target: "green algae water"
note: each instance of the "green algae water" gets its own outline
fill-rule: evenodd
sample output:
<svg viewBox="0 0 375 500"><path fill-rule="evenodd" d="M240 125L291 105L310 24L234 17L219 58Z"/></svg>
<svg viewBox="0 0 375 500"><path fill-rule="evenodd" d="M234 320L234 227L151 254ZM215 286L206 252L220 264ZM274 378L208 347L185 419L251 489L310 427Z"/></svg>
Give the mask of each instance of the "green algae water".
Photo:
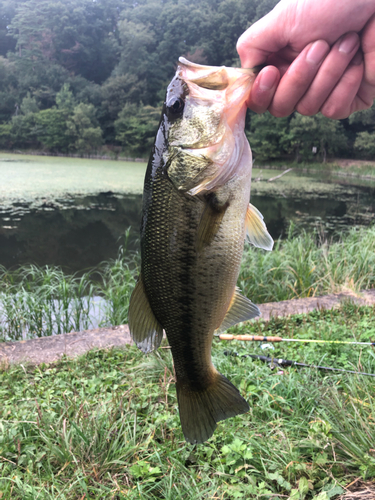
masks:
<svg viewBox="0 0 375 500"><path fill-rule="evenodd" d="M141 214L143 182L146 167L146 163L40 156L0 153L0 265L10 268L32 263L40 265L60 266L68 272L82 271L102 262L116 257L126 229L131 228L127 250L136 251L139 247L139 229ZM251 201L262 212L268 228L274 239L285 236L291 220L303 228L330 233L355 225L371 225L375 217L375 183L351 178L335 177L323 173L311 174L292 171L275 180L281 171L254 168Z"/></svg>

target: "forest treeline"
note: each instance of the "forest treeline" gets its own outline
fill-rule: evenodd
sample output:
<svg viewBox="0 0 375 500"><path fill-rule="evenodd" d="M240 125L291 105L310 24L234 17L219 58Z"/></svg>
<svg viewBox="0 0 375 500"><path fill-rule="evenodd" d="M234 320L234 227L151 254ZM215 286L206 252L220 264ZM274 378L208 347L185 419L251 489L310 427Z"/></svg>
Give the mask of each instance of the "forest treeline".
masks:
<svg viewBox="0 0 375 500"><path fill-rule="evenodd" d="M198 63L213 65L240 65L235 47L237 39L251 24L272 9L277 0L63 0L0 0L0 148L8 150L35 150L57 153L91 154L99 151L130 156L147 156L153 141L166 88L175 71L178 57L182 55ZM296 114L286 118L276 119L269 114L259 115L249 113L246 130L256 157L261 160L275 159L289 155L298 159L326 158L331 155L371 158L375 153L375 111L371 109L356 114L346 120L334 121L321 116L307 117Z"/></svg>

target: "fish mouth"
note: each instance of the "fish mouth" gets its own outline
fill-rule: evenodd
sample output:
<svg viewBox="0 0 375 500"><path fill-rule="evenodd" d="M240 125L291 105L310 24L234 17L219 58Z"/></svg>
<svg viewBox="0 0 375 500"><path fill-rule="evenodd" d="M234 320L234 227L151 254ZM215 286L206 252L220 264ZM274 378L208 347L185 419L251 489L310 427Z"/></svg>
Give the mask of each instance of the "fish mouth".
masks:
<svg viewBox="0 0 375 500"><path fill-rule="evenodd" d="M253 69L249 69L199 65L180 57L177 72L168 89L170 97L179 98L184 101L184 108L183 113L177 121L172 122L169 131L169 152L175 155L184 154L197 157L217 166L221 170L227 170L228 177L234 169L237 161L241 156L245 146L246 139L243 132L246 110L246 101L256 74ZM212 181L206 188L211 188Z"/></svg>
<svg viewBox="0 0 375 500"><path fill-rule="evenodd" d="M189 61L183 57L179 57L179 66L185 68L190 72L195 73L199 73L199 77L195 78L190 78L189 81L203 88L211 90L224 90L231 84L233 84L233 80L237 77L244 75L250 77L255 77L265 65L263 65L252 68L239 68L220 66L210 66L202 65Z"/></svg>
<svg viewBox="0 0 375 500"><path fill-rule="evenodd" d="M244 120L247 108L246 103L254 81L260 68L251 68L251 69L220 66L206 66L191 62L184 58L180 57L176 76L185 82L189 99L210 103L211 107L217 105L221 110L229 127L233 130L237 123Z"/></svg>

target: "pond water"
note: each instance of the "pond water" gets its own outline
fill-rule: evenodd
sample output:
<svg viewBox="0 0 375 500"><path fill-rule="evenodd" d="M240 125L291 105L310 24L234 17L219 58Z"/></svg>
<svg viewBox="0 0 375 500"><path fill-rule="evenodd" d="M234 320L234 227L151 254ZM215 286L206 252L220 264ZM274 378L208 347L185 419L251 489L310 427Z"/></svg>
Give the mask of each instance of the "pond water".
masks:
<svg viewBox="0 0 375 500"><path fill-rule="evenodd" d="M94 266L105 260L115 258L124 240L125 229L131 227L129 250L137 250L139 245L138 230L140 222L143 181L146 165L138 163L51 157L40 157L0 153L0 264L8 268L29 263L44 265L58 265L69 271L80 271ZM251 201L262 213L273 239L284 236L291 220L307 229L316 227L330 233L349 226L371 224L375 218L375 183L352 178L334 177L325 175L290 172L270 182L280 171L254 169Z"/></svg>

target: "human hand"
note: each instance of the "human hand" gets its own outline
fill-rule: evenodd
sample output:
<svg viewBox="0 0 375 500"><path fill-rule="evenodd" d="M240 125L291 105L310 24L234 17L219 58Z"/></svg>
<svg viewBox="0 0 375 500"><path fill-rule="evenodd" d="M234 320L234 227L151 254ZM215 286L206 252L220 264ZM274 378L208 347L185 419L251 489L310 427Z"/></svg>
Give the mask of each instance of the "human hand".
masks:
<svg viewBox="0 0 375 500"><path fill-rule="evenodd" d="M253 67L260 64L267 64L255 80L248 102L250 108L259 113L268 109L275 117L287 116L295 110L305 115L313 115L320 111L329 118L342 119L356 111L369 108L372 104L375 96L375 2L371 0L346 0L339 2L335 0L282 0L270 13L249 28L239 39L237 47L243 67Z"/></svg>

